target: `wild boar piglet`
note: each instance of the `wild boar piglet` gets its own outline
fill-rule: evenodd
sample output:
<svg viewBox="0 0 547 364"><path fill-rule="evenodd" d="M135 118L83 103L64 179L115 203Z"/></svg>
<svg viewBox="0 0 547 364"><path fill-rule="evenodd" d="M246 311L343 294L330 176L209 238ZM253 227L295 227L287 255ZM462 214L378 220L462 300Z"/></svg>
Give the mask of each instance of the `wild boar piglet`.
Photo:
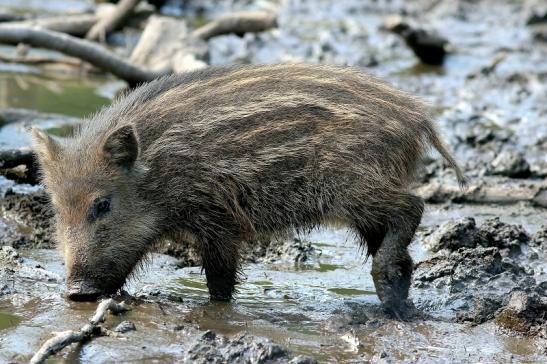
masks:
<svg viewBox="0 0 547 364"><path fill-rule="evenodd" d="M239 276L241 251L245 243L281 237L335 221L353 229L372 260L372 274L377 294L387 310L400 313L405 308L413 265L407 249L420 222L424 206L422 200L408 191L428 147L434 147L455 170L460 183L464 180L460 169L441 141L432 120L421 102L375 78L352 68L298 64L265 66L213 67L190 73L165 77L139 87L91 117L69 138L56 138L34 129L35 149L41 166L43 181L56 213L57 240L66 264L68 295L72 300L92 300L103 294L117 292L155 243L166 238L192 243L201 256L211 299L230 300Z"/></svg>

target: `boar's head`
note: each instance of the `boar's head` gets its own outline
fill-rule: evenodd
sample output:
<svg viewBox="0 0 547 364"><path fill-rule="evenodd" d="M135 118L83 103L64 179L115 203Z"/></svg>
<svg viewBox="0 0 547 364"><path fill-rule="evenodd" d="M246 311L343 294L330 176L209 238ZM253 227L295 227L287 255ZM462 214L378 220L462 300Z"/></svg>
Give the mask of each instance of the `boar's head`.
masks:
<svg viewBox="0 0 547 364"><path fill-rule="evenodd" d="M56 218L56 236L60 252L64 258L67 276L68 296L74 300L94 300L102 294L114 293L124 285L128 277L146 254L154 238L154 211L139 193L137 183L145 168L139 165L139 144L133 125L124 125L106 133L102 132L91 138L87 135L64 139L57 139L37 129L33 129L34 148L40 164L43 183L51 199Z"/></svg>

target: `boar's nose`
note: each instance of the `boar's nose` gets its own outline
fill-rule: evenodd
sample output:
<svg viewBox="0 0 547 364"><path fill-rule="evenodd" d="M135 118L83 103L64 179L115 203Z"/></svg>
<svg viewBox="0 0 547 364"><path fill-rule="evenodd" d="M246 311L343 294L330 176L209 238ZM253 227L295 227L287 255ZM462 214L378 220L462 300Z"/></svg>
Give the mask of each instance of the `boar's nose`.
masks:
<svg viewBox="0 0 547 364"><path fill-rule="evenodd" d="M102 292L98 289L89 283L84 281L73 281L68 284L68 299L75 301L95 301L100 296Z"/></svg>

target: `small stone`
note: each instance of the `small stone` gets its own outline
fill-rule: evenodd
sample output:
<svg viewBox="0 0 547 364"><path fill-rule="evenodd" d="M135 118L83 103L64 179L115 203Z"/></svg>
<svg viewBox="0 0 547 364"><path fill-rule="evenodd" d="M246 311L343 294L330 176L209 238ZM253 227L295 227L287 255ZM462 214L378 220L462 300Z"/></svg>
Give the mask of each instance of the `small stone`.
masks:
<svg viewBox="0 0 547 364"><path fill-rule="evenodd" d="M507 308L511 309L517 313L521 313L525 312L530 305L530 301L528 296L525 292L519 291L518 291L511 294Z"/></svg>
<svg viewBox="0 0 547 364"><path fill-rule="evenodd" d="M530 176L530 166L526 160L523 154L517 151L504 151L497 156L491 163L489 168L488 173L492 175L499 175L514 178L526 178Z"/></svg>
<svg viewBox="0 0 547 364"><path fill-rule="evenodd" d="M129 321L123 321L113 330L116 332L121 333L125 333L130 331L134 331L137 329L136 328L133 322Z"/></svg>
<svg viewBox="0 0 547 364"><path fill-rule="evenodd" d="M207 330L206 332L201 335L201 339L210 341L215 339L216 338L216 334L215 332L211 330Z"/></svg>
<svg viewBox="0 0 547 364"><path fill-rule="evenodd" d="M519 290L511 293L510 297L506 306L497 316L495 320L500 327L527 335L532 335L539 332L546 327L547 298L539 295L538 293L532 292L531 293Z"/></svg>
<svg viewBox="0 0 547 364"><path fill-rule="evenodd" d="M314 358L302 355L299 355L289 361L289 364L318 364L319 362Z"/></svg>

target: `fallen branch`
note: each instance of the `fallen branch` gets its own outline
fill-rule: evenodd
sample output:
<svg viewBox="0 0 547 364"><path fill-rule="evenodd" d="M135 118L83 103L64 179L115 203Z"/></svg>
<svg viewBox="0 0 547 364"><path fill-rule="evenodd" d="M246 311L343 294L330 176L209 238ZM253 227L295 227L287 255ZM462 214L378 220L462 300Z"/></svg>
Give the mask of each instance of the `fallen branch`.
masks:
<svg viewBox="0 0 547 364"><path fill-rule="evenodd" d="M84 326L78 331L74 331L70 330L57 333L54 337L46 341L35 354L30 361L31 364L39 364L44 363L49 356L53 355L72 343L81 342L88 340L94 336L100 331L98 324L104 321L108 310L113 314L119 314L130 309L123 303L117 303L111 298L101 302L98 306L93 317L91 318L89 323Z"/></svg>
<svg viewBox="0 0 547 364"><path fill-rule="evenodd" d="M132 14L135 7L139 4L141 0L120 0L116 6L114 11L107 16L98 20L86 34L86 39L91 40L99 40L104 41L108 33L116 29Z"/></svg>
<svg viewBox="0 0 547 364"><path fill-rule="evenodd" d="M38 18L0 24L0 27L11 27L15 26L28 28L37 27L68 34L79 37L84 36L98 20L97 16L92 14L75 14L77 15L54 16L56 17Z"/></svg>
<svg viewBox="0 0 547 364"><path fill-rule="evenodd" d="M536 206L543 207L547 207L547 186L543 181L525 180L516 181L514 180L499 180L495 179L488 182L481 182L470 185L464 192L456 185L445 184L438 181L433 181L416 189L416 193L427 202L432 203L441 203L451 201L462 203L493 204L513 204L523 202L528 202Z"/></svg>
<svg viewBox="0 0 547 364"><path fill-rule="evenodd" d="M55 50L81 59L126 81L132 87L144 82L148 82L162 75L163 74L148 71L140 68L130 63L118 56L110 52L101 46L89 41L76 38L69 35L44 29L36 28L0 26L0 42L13 44L24 43L32 46Z"/></svg>
<svg viewBox="0 0 547 364"><path fill-rule="evenodd" d="M277 15L260 11L243 11L223 16L218 18L195 30L192 34L193 37L200 39L207 40L215 36L232 33L239 34L243 34L249 32L259 32L267 30L277 26Z"/></svg>

